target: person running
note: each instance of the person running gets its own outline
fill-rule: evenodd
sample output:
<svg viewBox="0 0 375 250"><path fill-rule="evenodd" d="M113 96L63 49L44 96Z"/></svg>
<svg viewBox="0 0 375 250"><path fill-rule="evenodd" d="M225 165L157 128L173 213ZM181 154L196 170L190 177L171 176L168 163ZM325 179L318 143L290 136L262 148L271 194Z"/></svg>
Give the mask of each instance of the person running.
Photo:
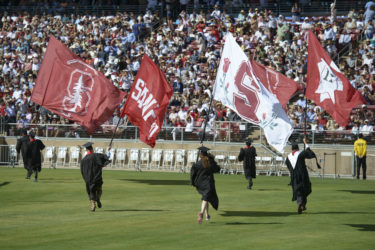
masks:
<svg viewBox="0 0 375 250"><path fill-rule="evenodd" d="M190 177L191 183L197 190L202 196L202 200L201 209L198 215L198 223L201 224L202 222L204 213L206 213L206 220L209 221L210 217L208 210L208 204L209 202L216 211L218 209L219 201L216 191L215 185L214 174L220 171L220 166L216 162L213 155L208 152L209 148L203 146L198 148L200 153L199 152L200 160L196 163L194 163L191 169Z"/></svg>
<svg viewBox="0 0 375 250"><path fill-rule="evenodd" d="M45 146L41 140L36 138L35 136L36 136L35 132L31 131L29 134L30 138L30 142L27 147L26 152L26 159L28 167L28 173L26 178L29 180L33 172L34 174L34 182L38 182L38 172L40 172L42 167L41 160L41 152L45 147Z"/></svg>
<svg viewBox="0 0 375 250"><path fill-rule="evenodd" d="M243 165L245 177L248 181L249 182L248 189L251 189L253 185L253 178L256 178L256 167L255 162L256 156L257 156L255 147L252 146L252 139L249 138L246 142L246 146L245 148L241 148L238 158L239 161L243 161Z"/></svg>
<svg viewBox="0 0 375 250"><path fill-rule="evenodd" d="M366 140L363 139L363 135L361 132L358 136L358 138L354 143L354 149L356 158L357 178L358 179L360 179L360 169L362 165L362 170L363 180L366 180L366 167L367 169L366 162L367 144Z"/></svg>
<svg viewBox="0 0 375 250"><path fill-rule="evenodd" d="M291 177L291 183L293 194L292 201L297 201L298 207L298 214L301 214L303 210L306 210L307 197L312 191L311 184L305 161L307 159L317 158L316 157L315 153L310 149L306 142L306 138L302 138L305 145L305 150L299 152L299 147L297 143L292 143L292 152L287 156L286 163L287 167L292 170ZM321 167L317 164L319 169Z"/></svg>
<svg viewBox="0 0 375 250"><path fill-rule="evenodd" d="M87 152L85 156L82 160L80 165L81 173L86 185L86 190L88 194L90 200L91 206L90 211L94 212L96 208L96 203L99 208L103 207L100 200L102 193L102 187L103 183L102 176L102 168L109 164L111 161L109 160L110 154L110 149L109 147L106 154L98 153L94 153L93 146L92 148L93 142L88 142L83 145Z"/></svg>

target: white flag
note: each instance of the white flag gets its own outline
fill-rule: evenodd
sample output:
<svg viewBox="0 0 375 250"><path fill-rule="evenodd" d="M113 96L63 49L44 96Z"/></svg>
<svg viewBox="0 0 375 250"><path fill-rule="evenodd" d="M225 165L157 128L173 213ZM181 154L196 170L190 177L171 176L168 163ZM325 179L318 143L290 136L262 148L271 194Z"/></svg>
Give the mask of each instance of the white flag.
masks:
<svg viewBox="0 0 375 250"><path fill-rule="evenodd" d="M282 153L289 137L293 131L292 125L276 96L267 90L255 75L252 65L250 61L230 33L228 33L225 39L225 43L214 87L213 94L214 99L218 100L223 104L236 112L240 117L249 122L260 126L264 131L268 143L274 147L278 151Z"/></svg>

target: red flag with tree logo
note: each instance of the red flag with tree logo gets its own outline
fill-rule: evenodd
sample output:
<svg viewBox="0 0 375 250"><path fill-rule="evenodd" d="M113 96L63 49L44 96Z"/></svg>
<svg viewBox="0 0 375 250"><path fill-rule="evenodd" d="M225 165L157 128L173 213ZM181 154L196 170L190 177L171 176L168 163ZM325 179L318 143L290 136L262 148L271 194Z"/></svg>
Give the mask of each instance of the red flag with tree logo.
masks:
<svg viewBox="0 0 375 250"><path fill-rule="evenodd" d="M167 81L163 73L153 61L146 55L144 55L142 62L125 104L120 115L123 117L127 115L130 122L135 125L140 129L140 140L154 148L156 139L156 138L161 128L166 110L173 92L172 88Z"/></svg>
<svg viewBox="0 0 375 250"><path fill-rule="evenodd" d="M76 122L84 128L90 134L113 115L115 108L120 104L124 97L125 93L116 88L103 74L94 69L91 65L87 64L54 37L51 35L48 45L32 94L31 101L38 104L59 115Z"/></svg>
<svg viewBox="0 0 375 250"><path fill-rule="evenodd" d="M307 78L306 97L310 99L327 111L340 126L345 126L349 123L351 110L358 105L366 103L365 100L359 91L355 90L345 76L340 71L328 54L322 47L313 32L310 29L309 33L308 46L308 63Z"/></svg>

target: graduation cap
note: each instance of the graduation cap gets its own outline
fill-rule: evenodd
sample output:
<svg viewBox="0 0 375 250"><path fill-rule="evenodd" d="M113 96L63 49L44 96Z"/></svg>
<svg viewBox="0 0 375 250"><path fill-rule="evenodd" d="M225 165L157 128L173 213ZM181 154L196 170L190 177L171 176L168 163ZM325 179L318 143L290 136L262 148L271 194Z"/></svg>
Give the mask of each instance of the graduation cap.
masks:
<svg viewBox="0 0 375 250"><path fill-rule="evenodd" d="M35 138L36 135L35 132L31 131L29 134L29 135L31 138Z"/></svg>
<svg viewBox="0 0 375 250"><path fill-rule="evenodd" d="M206 154L207 154L207 153L210 149L204 146L202 146L197 149L199 149L201 153Z"/></svg>
<svg viewBox="0 0 375 250"><path fill-rule="evenodd" d="M81 145L85 148L93 147L91 146L95 143L89 142L85 143L84 145Z"/></svg>
<svg viewBox="0 0 375 250"><path fill-rule="evenodd" d="M248 138L246 141L246 145L251 145L253 141L251 138Z"/></svg>
<svg viewBox="0 0 375 250"><path fill-rule="evenodd" d="M297 142L293 142L291 147L293 151L294 150L298 150L299 148L299 147Z"/></svg>

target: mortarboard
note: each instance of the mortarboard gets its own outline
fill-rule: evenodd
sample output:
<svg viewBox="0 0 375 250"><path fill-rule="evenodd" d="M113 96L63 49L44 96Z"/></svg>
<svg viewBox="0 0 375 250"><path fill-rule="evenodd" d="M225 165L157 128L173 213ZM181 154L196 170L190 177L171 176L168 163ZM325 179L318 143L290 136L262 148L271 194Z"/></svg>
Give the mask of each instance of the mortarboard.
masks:
<svg viewBox="0 0 375 250"><path fill-rule="evenodd" d="M83 145L82 146L86 148L90 147L95 143L89 142L88 142Z"/></svg>
<svg viewBox="0 0 375 250"><path fill-rule="evenodd" d="M198 148L200 151L201 152L207 154L207 153L210 149L204 146L202 146Z"/></svg>
<svg viewBox="0 0 375 250"><path fill-rule="evenodd" d="M31 131L29 134L29 135L31 138L35 138L36 135L35 132Z"/></svg>

